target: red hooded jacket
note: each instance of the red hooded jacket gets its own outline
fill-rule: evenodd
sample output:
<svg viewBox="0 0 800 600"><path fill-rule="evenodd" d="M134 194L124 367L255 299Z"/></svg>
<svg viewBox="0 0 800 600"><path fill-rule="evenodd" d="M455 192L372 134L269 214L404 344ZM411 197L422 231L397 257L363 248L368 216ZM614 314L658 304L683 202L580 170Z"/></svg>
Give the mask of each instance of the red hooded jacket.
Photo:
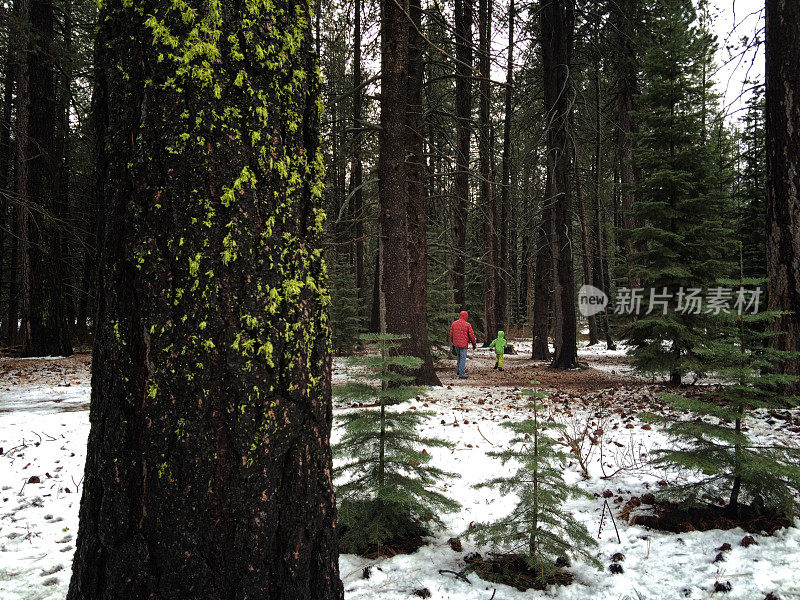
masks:
<svg viewBox="0 0 800 600"><path fill-rule="evenodd" d="M476 338L472 326L467 322L468 316L467 311L461 311L458 319L451 324L450 335L450 339L453 345L458 348L467 348L469 343L476 344Z"/></svg>

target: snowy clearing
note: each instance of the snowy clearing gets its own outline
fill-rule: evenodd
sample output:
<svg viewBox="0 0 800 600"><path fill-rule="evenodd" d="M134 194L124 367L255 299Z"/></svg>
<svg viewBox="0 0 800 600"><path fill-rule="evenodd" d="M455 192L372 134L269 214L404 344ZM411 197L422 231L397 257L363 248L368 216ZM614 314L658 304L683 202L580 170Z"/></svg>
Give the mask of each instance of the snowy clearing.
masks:
<svg viewBox="0 0 800 600"><path fill-rule="evenodd" d="M657 427L644 424L635 414L644 410L665 411L657 398L658 386L626 376L624 349L611 352L599 348L581 349L580 357L591 369L565 373L547 373L544 364L529 362L530 341L514 340L518 354L506 356L506 372L495 372L489 350L470 351L467 370L470 380L456 380L452 360L439 362L442 384L408 405L408 409L432 411L424 430L456 443L455 449L432 449L434 465L460 474L460 478L446 482L442 491L463 504L460 512L444 516L446 527L414 554L374 560L344 554L339 561L347 599L392 600L415 598L414 591L426 588L434 599L491 600L534 598L583 599L619 599L719 598L761 600L770 592L782 600L800 598L800 522L771 536L753 535L758 545L739 546L747 533L740 529L675 534L661 533L630 524L618 514L629 498L657 489L659 480L674 480L678 474L654 470L643 463L652 449L667 443ZM60 600L66 596L77 529L81 482L89 424L89 357L81 356L67 359L40 361L0 360L0 597L4 600ZM506 514L516 501L472 486L513 467L485 454L507 444L511 433L501 423L524 419L530 414L521 391L532 377L540 378L550 395L545 402L545 414L567 425L566 434L602 430L597 444L586 441L585 478L576 459L567 467L566 478L594 495L591 499L573 500L566 507L597 537L604 500L612 507L620 538L606 516L597 553L606 568L601 572L578 562L572 565L573 585L521 592L510 587L482 581L472 572L469 584L439 570L461 571L465 553L478 550L463 534L471 522L486 521ZM800 413L782 410L779 416L763 413L748 422L752 436L797 444ZM348 377L344 359L334 360L334 383L339 384ZM611 574L607 568L614 553L623 553L622 574ZM726 543L732 547L723 561L714 563L719 547ZM452 551L447 539L461 536L463 552ZM716 583L730 582L731 592L713 594ZM349 409L337 401L333 413ZM335 427L333 441L342 433Z"/></svg>

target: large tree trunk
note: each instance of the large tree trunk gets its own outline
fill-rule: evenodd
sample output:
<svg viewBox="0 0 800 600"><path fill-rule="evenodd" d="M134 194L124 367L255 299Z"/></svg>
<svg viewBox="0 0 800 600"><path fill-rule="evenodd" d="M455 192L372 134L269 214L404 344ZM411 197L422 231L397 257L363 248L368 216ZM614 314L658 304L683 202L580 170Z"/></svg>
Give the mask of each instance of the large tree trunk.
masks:
<svg viewBox="0 0 800 600"><path fill-rule="evenodd" d="M471 80L473 55L472 50L472 0L455 0L455 44L456 60L455 104L456 126L456 170L453 187L453 212L454 216L453 235L453 279L454 301L459 310L466 308L466 280L465 275L467 247L466 242L469 193L470 148L471 134L472 86Z"/></svg>
<svg viewBox="0 0 800 600"><path fill-rule="evenodd" d="M767 173L766 199L767 213L767 260L769 309L784 312L771 325L777 334L772 339L773 348L797 353L800 348L800 126L800 46L797 42L800 37L800 5L796 2L780 0L766 0L766 127ZM783 362L781 370L787 375L800 376L800 359L796 356ZM800 393L800 382L785 386L787 393Z"/></svg>
<svg viewBox="0 0 800 600"><path fill-rule="evenodd" d="M573 95L569 73L573 43L574 13L573 0L548 0L541 9L542 50L544 81L545 107L547 111L548 135L548 172L552 173L552 249L554 269L554 311L555 353L550 366L555 369L566 369L575 367L577 363L577 331L571 231L571 198L569 136L569 126Z"/></svg>
<svg viewBox="0 0 800 600"><path fill-rule="evenodd" d="M394 334L409 334L409 253L408 249L406 141L405 137L408 76L409 30L406 14L408 10L408 0L381 0L381 103L378 169L379 207L379 222L383 241L382 262L382 291L386 306L386 332ZM405 341L399 350L400 354L413 354L413 345L410 339Z"/></svg>
<svg viewBox="0 0 800 600"><path fill-rule="evenodd" d="M492 182L492 169L490 105L490 73L491 17L492 13L491 0L479 0L479 68L480 72L479 91L479 122L478 126L480 182L480 201L482 220L482 233L483 253L482 257L484 314L484 342L487 346L497 333L495 306L496 300L496 284L495 271L496 263L495 240L496 233L495 228L496 223L494 189Z"/></svg>
<svg viewBox="0 0 800 600"><path fill-rule="evenodd" d="M406 115L407 197L409 280L408 327L414 349L413 355L424 361L415 374L415 382L419 385L441 385L434 368L427 332L427 240L425 170L423 99L424 59L425 43L419 33L422 29L422 12L420 0L410 0L409 5L411 21L408 25L409 44L408 99Z"/></svg>
<svg viewBox="0 0 800 600"><path fill-rule="evenodd" d="M100 269L102 277L94 350L90 432L78 537L68 600L261 598L318 600L341 599L329 441L331 421L329 337L324 270L320 248L322 167L318 141L319 87L313 50L309 4L278 0L247 13L214 3L192 16L166 1L103 4L98 41L99 126L108 158L104 189ZM184 63L184 49L202 54Z"/></svg>

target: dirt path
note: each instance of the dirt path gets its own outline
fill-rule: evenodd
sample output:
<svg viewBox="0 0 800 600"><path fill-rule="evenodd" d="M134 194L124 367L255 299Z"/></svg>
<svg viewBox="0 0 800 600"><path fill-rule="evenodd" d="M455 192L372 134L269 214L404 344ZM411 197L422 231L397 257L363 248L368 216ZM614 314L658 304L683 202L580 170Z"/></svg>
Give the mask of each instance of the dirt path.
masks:
<svg viewBox="0 0 800 600"><path fill-rule="evenodd" d="M469 350L467 364L467 380L458 379L455 369L455 360L449 358L438 362L436 368L443 385L457 385L466 387L491 386L528 388L532 379L540 381L543 388L551 390L569 390L575 392L585 392L631 385L644 384L642 380L619 373L614 367L618 363L626 363L624 358L591 357L588 361L588 368L565 371L553 371L548 369L549 362L531 360L527 352L514 355L506 355L503 373L492 368L495 363L494 354L480 348L476 351ZM595 367L602 364L607 366L609 370L602 370ZM582 355L581 360L586 361L586 357Z"/></svg>

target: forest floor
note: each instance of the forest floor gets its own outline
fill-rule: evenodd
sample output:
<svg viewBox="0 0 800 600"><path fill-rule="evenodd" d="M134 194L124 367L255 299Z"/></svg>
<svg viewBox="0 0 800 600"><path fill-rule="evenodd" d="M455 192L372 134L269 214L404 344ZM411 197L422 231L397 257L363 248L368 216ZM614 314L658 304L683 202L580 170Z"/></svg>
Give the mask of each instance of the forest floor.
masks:
<svg viewBox="0 0 800 600"><path fill-rule="evenodd" d="M622 349L608 352L603 344L580 350L580 358L589 368L561 373L548 371L545 363L529 361L530 340L512 340L518 353L506 356L505 372L494 371L494 356L487 348L469 352L467 381L456 379L453 359L445 358L437 366L442 386L428 389L406 408L431 411L421 433L448 439L456 445L451 449L429 448L433 464L460 476L443 482L439 490L462 503L461 511L444 516L445 527L413 554L371 559L344 554L339 561L347 599L397 600L424 597L455 600L516 600L532 598L638 600L722 598L748 600L800 598L800 520L771 534L739 528L699 531L687 524L678 534L648 529L642 523L659 509L648 503L647 496L667 483L686 481L687 475L647 464L653 450L670 444L658 426L643 421L640 412L670 413L657 396L665 389L653 382L632 376ZM0 599L5 600L62 600L66 595L78 522L78 511L89 424L90 356L80 355L65 359L0 359ZM579 561L570 566L573 584L523 592L511 587L482 580L474 573L466 573L466 580L452 575L463 570L468 552L489 553L464 535L471 523L492 520L510 512L516 499L474 485L514 469L486 453L505 448L512 434L502 423L525 419L531 414L522 390L530 386L530 379L538 379L549 396L543 402L544 417L564 424L560 441L573 456L565 470L565 479L587 491L590 497L570 500L564 508L585 524L600 545L593 551L605 566L601 572ZM759 411L745 424L754 439L798 445L800 438L800 410ZM340 385L356 372L338 357L334 362L333 386ZM335 400L334 416L354 408ZM460 537L461 550L454 550L449 538ZM611 574L612 555L622 568ZM338 440L342 431L335 425L332 440ZM740 545L751 534L754 544ZM684 391L699 394L701 385ZM727 543L731 550L719 551Z"/></svg>

